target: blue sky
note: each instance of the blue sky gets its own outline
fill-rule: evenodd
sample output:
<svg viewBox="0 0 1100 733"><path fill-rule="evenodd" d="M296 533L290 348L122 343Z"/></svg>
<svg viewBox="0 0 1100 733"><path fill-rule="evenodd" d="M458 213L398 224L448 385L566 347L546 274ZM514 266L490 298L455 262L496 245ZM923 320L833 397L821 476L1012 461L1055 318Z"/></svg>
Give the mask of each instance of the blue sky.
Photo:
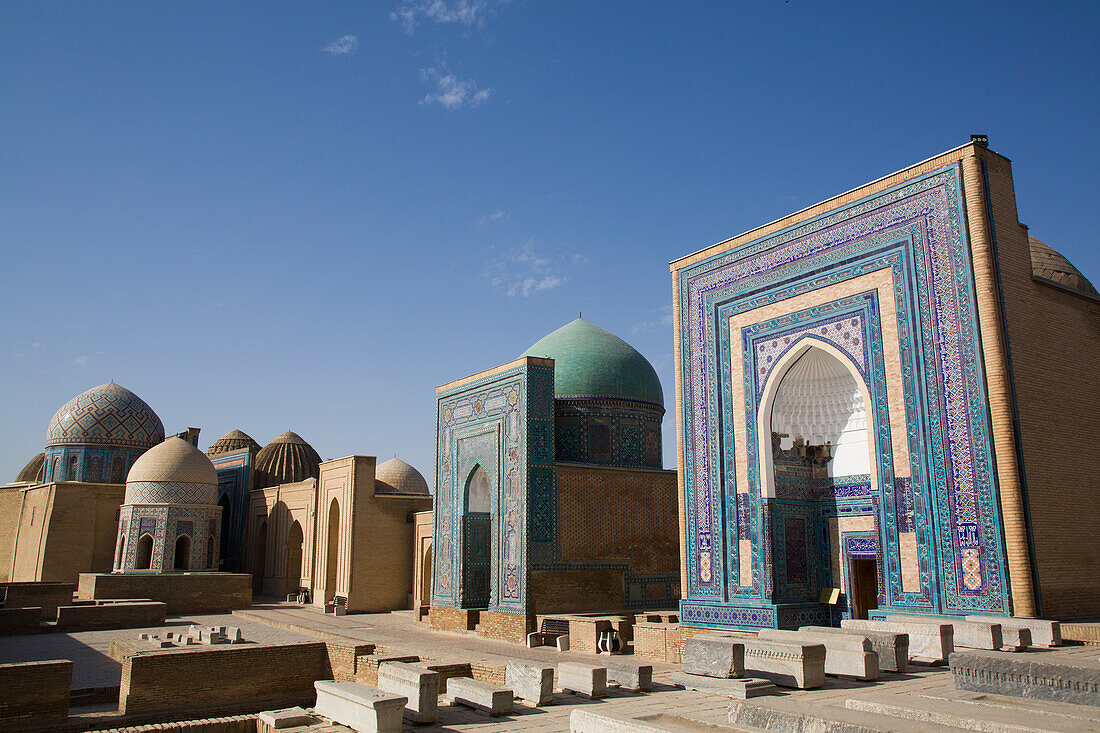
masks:
<svg viewBox="0 0 1100 733"><path fill-rule="evenodd" d="M509 360L578 313L629 341L655 364L666 391L665 464L675 466L670 260L965 142L976 131L1013 162L1021 221L1099 282L1100 259L1091 222L1099 196L1097 3L1048 3L581 2L518 0L393 0L389 2L297 3L0 2L0 309L0 480L8 481L43 444L50 415L75 393L112 379L144 397L172 432L201 426L203 447L231 428L241 428L262 443L292 428L328 457L399 454L432 480L435 386Z"/></svg>

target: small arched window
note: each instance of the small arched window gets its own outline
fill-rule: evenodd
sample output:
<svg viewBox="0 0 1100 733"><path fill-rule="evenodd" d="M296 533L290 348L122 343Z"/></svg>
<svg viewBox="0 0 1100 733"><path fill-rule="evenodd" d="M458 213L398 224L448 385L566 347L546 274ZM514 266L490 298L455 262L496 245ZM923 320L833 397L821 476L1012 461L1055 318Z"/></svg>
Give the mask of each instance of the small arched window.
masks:
<svg viewBox="0 0 1100 733"><path fill-rule="evenodd" d="M123 460L122 456L115 456L112 461L110 482L114 484L120 484L124 482L123 467Z"/></svg>
<svg viewBox="0 0 1100 733"><path fill-rule="evenodd" d="M65 479L68 481L74 481L78 480L79 455L73 455L68 457L68 466Z"/></svg>

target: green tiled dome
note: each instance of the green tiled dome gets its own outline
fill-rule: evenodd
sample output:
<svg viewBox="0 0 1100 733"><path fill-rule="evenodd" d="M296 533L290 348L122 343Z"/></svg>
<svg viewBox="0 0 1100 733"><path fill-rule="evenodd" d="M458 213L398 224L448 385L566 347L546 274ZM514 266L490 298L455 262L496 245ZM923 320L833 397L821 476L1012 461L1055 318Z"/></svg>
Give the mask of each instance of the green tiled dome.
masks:
<svg viewBox="0 0 1100 733"><path fill-rule="evenodd" d="M579 318L544 337L525 351L522 355L555 359L555 398L611 397L653 403L663 407L663 392L658 376L649 361L631 346L613 334L583 319Z"/></svg>

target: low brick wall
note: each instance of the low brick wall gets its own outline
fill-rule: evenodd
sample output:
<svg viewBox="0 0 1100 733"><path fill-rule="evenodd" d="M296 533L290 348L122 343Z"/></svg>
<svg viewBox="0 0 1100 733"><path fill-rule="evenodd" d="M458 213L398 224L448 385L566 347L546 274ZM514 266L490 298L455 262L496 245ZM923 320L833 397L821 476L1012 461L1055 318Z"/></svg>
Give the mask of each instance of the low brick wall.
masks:
<svg viewBox="0 0 1100 733"><path fill-rule="evenodd" d="M1100 622L1062 622L1060 625L1060 630L1063 642L1080 643L1088 645L1100 645Z"/></svg>
<svg viewBox="0 0 1100 733"><path fill-rule="evenodd" d="M109 574L81 573L76 595L81 599L146 599L166 603L168 615L217 612L248 608L251 604L251 575L239 573L116 573Z"/></svg>
<svg viewBox="0 0 1100 733"><path fill-rule="evenodd" d="M256 714L206 718L185 721L140 725L108 729L102 733L151 733L156 732L205 733L264 733L265 728L260 728Z"/></svg>
<svg viewBox="0 0 1100 733"><path fill-rule="evenodd" d="M356 681L360 672L375 657L371 657L376 645L367 643L357 645L326 641L325 645L327 655L325 671L331 679L346 681Z"/></svg>
<svg viewBox="0 0 1100 733"><path fill-rule="evenodd" d="M678 624L657 622L643 622L634 624L633 631L633 647L635 656L650 660L664 662L679 662L680 629Z"/></svg>
<svg viewBox="0 0 1100 733"><path fill-rule="evenodd" d="M71 604L76 587L73 583L44 581L42 582L14 582L0 583L0 595L3 599L2 606L8 608L38 607L42 609L43 618L53 619L59 606Z"/></svg>
<svg viewBox="0 0 1100 733"><path fill-rule="evenodd" d="M323 642L304 643L266 646L252 645L230 645L146 652L140 652L124 658L119 703L120 714L144 714L153 712L214 710L227 712L263 709L260 705L276 708L298 705L311 706L315 699L313 682L326 678L327 650Z"/></svg>
<svg viewBox="0 0 1100 733"><path fill-rule="evenodd" d="M378 682L378 668L384 662L420 663L420 657L413 655L383 655L367 657L361 660L355 678L351 681L374 687Z"/></svg>
<svg viewBox="0 0 1100 733"><path fill-rule="evenodd" d="M481 611L478 626L478 634L483 638L510 642L524 645L528 633L535 631L535 621L533 615Z"/></svg>
<svg viewBox="0 0 1100 733"><path fill-rule="evenodd" d="M73 662L65 659L35 662L0 664L0 729L58 725L67 722Z"/></svg>
<svg viewBox="0 0 1100 733"><path fill-rule="evenodd" d="M0 608L0 636L19 635L40 632L40 625L42 609L37 607L27 607L25 608Z"/></svg>
<svg viewBox="0 0 1100 733"><path fill-rule="evenodd" d="M122 629L160 626L164 624L167 610L167 603L151 602L112 603L96 605L60 606L57 611L57 630L67 632L101 629Z"/></svg>
<svg viewBox="0 0 1100 733"><path fill-rule="evenodd" d="M440 606L434 606L430 608L428 622L431 629L439 631L459 632L459 633L474 629L478 622L481 611L477 609L463 609Z"/></svg>

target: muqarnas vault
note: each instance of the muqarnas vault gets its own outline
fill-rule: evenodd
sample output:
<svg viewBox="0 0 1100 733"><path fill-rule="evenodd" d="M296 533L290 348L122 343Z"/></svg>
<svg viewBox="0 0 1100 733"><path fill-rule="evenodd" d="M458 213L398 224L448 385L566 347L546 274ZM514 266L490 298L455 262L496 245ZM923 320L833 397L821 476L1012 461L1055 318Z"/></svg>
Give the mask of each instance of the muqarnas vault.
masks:
<svg viewBox="0 0 1100 733"><path fill-rule="evenodd" d="M688 626L748 628L826 624L888 611L924 614L1006 614L1071 618L1100 614L1100 555L1085 546L1100 530L1093 475L1075 445L1100 427L1100 395L1086 366L1100 358L1100 309L1095 288L1062 256L1035 238L1018 222L1010 161L975 142L673 262L683 557L681 622Z"/></svg>

